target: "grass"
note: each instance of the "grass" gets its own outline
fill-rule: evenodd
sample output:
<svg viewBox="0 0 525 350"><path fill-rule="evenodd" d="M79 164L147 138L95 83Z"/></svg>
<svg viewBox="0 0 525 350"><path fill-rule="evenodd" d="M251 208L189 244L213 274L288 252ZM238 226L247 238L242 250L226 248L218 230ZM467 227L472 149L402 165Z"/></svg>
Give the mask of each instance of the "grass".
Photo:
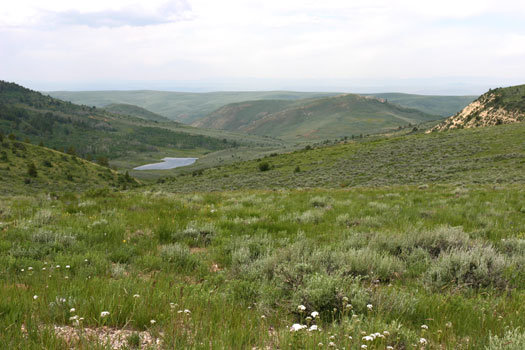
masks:
<svg viewBox="0 0 525 350"><path fill-rule="evenodd" d="M318 147L310 150L304 149L290 153L269 155L264 158L205 170L198 178L186 175L171 177L158 187L169 191L180 192L233 190L250 188L254 189L305 188L327 187L331 188L361 186L382 186L396 184L417 184L422 185L431 183L476 184L488 184L525 183L525 147L523 137L525 130L525 123L429 134L417 133L403 136L366 138L346 141L334 146ZM272 170L261 172L258 165L262 162L268 162Z"/></svg>
<svg viewBox="0 0 525 350"><path fill-rule="evenodd" d="M48 199L44 196L4 197L0 203L0 340L7 348L56 349L66 348L66 340L56 335L53 327L73 326L85 332L106 326L160 338L162 348L220 349L227 348L328 348L331 341L339 348L356 349L365 343L369 349L409 348L426 343L425 349L453 348L472 349L500 349L503 339L520 339L525 321L525 273L523 185L473 186L432 185L421 189L414 186L313 190L248 191L176 195L162 192L92 193ZM471 262L469 271L451 271L448 266L458 258ZM320 331L289 331L292 324L317 325ZM82 338L68 346L94 348L95 339ZM495 264L478 262L480 250L488 254ZM309 315L314 311L320 314L315 318ZM130 348L138 339L130 339Z"/></svg>
<svg viewBox="0 0 525 350"><path fill-rule="evenodd" d="M101 166L72 155L66 154L49 149L10 139L3 137L0 143L0 194L24 194L40 192L51 193L74 192L100 188L120 188L137 186L138 184L135 180L118 173L106 167Z"/></svg>
<svg viewBox="0 0 525 350"><path fill-rule="evenodd" d="M217 110L204 119L197 121L194 125L205 127L212 127L226 130L247 132L259 135L266 135L290 141L319 140L338 138L346 136L384 132L409 124L416 124L441 118L438 116L432 115L416 110L389 103L383 100L351 94L338 95L338 96L290 101L267 100L259 101L248 101L227 105Z"/></svg>

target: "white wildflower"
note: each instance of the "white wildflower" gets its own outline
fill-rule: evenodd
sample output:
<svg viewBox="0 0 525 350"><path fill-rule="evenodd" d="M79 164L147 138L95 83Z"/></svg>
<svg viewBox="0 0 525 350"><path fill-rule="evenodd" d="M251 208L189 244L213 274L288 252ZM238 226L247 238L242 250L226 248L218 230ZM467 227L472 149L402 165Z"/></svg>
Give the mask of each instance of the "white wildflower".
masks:
<svg viewBox="0 0 525 350"><path fill-rule="evenodd" d="M367 345L363 345L365 344L361 345L361 349L367 349Z"/></svg>
<svg viewBox="0 0 525 350"><path fill-rule="evenodd" d="M290 329L291 332L296 332L306 328L306 325L296 324L298 323L294 324L293 324Z"/></svg>
<svg viewBox="0 0 525 350"><path fill-rule="evenodd" d="M370 336L365 336L361 339L364 341L373 341L374 339L374 337Z"/></svg>
<svg viewBox="0 0 525 350"><path fill-rule="evenodd" d="M135 294L134 293L133 298L138 298L141 296L139 294Z"/></svg>
<svg viewBox="0 0 525 350"><path fill-rule="evenodd" d="M104 318L110 315L110 312L108 311L102 311L100 315L100 317Z"/></svg>
<svg viewBox="0 0 525 350"><path fill-rule="evenodd" d="M76 309L75 308L71 308L70 311L70 313L75 313L76 311Z"/></svg>
<svg viewBox="0 0 525 350"><path fill-rule="evenodd" d="M38 298L38 295L34 295L33 298L35 300L39 299Z"/></svg>
<svg viewBox="0 0 525 350"><path fill-rule="evenodd" d="M156 323L156 320L152 319L151 321L150 319L150 324L153 325Z"/></svg>
<svg viewBox="0 0 525 350"><path fill-rule="evenodd" d="M423 345L426 345L428 343L426 339L424 338L420 338L419 343Z"/></svg>
<svg viewBox="0 0 525 350"><path fill-rule="evenodd" d="M391 346L387 346L386 349L388 350L392 350L395 349Z"/></svg>
<svg viewBox="0 0 525 350"><path fill-rule="evenodd" d="M301 312L305 311L306 309L307 308L303 305L298 305L298 310Z"/></svg>
<svg viewBox="0 0 525 350"><path fill-rule="evenodd" d="M428 330L428 326L424 324L420 327L423 328L421 329Z"/></svg>
<svg viewBox="0 0 525 350"><path fill-rule="evenodd" d="M184 313L187 315L191 314L191 311L187 309L186 310L185 308Z"/></svg>
<svg viewBox="0 0 525 350"><path fill-rule="evenodd" d="M369 311L370 309L370 312L373 308L373 305L371 304L367 304L367 306L366 306Z"/></svg>
<svg viewBox="0 0 525 350"><path fill-rule="evenodd" d="M389 332L385 330L384 332L383 330L383 335L388 336L391 334Z"/></svg>
<svg viewBox="0 0 525 350"><path fill-rule="evenodd" d="M311 332L312 331L316 331L318 330L318 326L317 325L313 325L307 330Z"/></svg>
<svg viewBox="0 0 525 350"><path fill-rule="evenodd" d="M334 347L337 345L333 342L331 342L327 345L330 347Z"/></svg>
<svg viewBox="0 0 525 350"><path fill-rule="evenodd" d="M33 267L29 266L28 269L28 271L32 271L33 269Z"/></svg>
<svg viewBox="0 0 525 350"><path fill-rule="evenodd" d="M311 315L314 319L318 317L319 316L319 312L315 311L314 310L311 314Z"/></svg>
<svg viewBox="0 0 525 350"><path fill-rule="evenodd" d="M70 269L70 265L66 265L66 267L65 265L66 269Z"/></svg>
<svg viewBox="0 0 525 350"><path fill-rule="evenodd" d="M21 271L22 272L24 272L26 270L22 268Z"/></svg>

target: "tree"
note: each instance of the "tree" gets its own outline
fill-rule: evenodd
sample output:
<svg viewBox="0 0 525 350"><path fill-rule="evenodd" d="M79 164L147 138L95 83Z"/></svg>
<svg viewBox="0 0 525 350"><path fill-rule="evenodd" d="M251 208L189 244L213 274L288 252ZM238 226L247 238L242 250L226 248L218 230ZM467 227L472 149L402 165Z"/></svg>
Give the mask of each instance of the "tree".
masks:
<svg viewBox="0 0 525 350"><path fill-rule="evenodd" d="M37 177L37 170L35 164L33 162L29 162L28 165L27 172L28 176L33 177Z"/></svg>

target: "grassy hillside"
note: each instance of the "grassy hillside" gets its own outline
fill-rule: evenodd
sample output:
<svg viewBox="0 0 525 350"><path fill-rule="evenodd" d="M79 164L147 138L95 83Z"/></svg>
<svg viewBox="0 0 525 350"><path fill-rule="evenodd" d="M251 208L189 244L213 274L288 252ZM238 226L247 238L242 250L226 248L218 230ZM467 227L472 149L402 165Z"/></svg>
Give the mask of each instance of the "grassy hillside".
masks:
<svg viewBox="0 0 525 350"><path fill-rule="evenodd" d="M380 93L376 94L366 94L369 96L374 96L402 106L417 109L429 114L438 115L443 117L447 117L455 114L461 110L470 103L475 100L478 96L442 96L422 95L398 93Z"/></svg>
<svg viewBox="0 0 525 350"><path fill-rule="evenodd" d="M229 92L192 93L140 90L142 91L81 91L77 92L67 91L60 91L48 92L52 96L66 101L93 106L102 107L112 104L133 104L176 121L190 124L206 116L215 110L227 104L251 100L271 99L286 100L294 100L304 98L321 97L334 95L334 93L302 92L279 91Z"/></svg>
<svg viewBox="0 0 525 350"><path fill-rule="evenodd" d="M104 107L104 109L110 112L119 114L132 116L148 120L162 122L166 122L170 120L167 118L137 106L129 104L111 104Z"/></svg>
<svg viewBox="0 0 525 350"><path fill-rule="evenodd" d="M50 149L13 140L0 136L0 194L27 194L41 191L59 193L65 191L77 192L89 189L104 188L130 188L138 184L135 180L109 169L68 154L61 153Z"/></svg>
<svg viewBox="0 0 525 350"><path fill-rule="evenodd" d="M510 87L491 90L481 96L458 113L454 115L432 129L432 131L442 131L451 129L480 127L503 124L510 124L518 122L525 121L525 85L519 85Z"/></svg>
<svg viewBox="0 0 525 350"><path fill-rule="evenodd" d="M267 135L288 140L317 140L338 138L348 136L383 132L397 128L402 125L415 124L440 118L419 111L391 104L379 99L350 94L331 97L293 101L252 101L227 105L219 109L206 118L193 124L202 127L217 127L229 130L241 131L261 135Z"/></svg>
<svg viewBox="0 0 525 350"><path fill-rule="evenodd" d="M364 349L410 349L519 350L525 335L525 269L524 186L431 186L423 189L412 186L303 191L251 191L173 195L161 192L88 194L54 198L36 196L1 199L0 204L0 340L6 349L184 349Z"/></svg>
<svg viewBox="0 0 525 350"><path fill-rule="evenodd" d="M149 159L170 156L175 153L199 155L244 145L254 147L274 145L279 143L271 139L198 129L181 125L173 122L163 123L112 113L92 107L77 105L52 98L11 83L0 82L0 131L7 135L12 133L19 139L23 140L27 139L36 144L42 142L46 146L67 151L83 157L95 159L101 157L133 161L144 156Z"/></svg>
<svg viewBox="0 0 525 350"><path fill-rule="evenodd" d="M253 188L265 189L309 187L383 186L395 184L453 183L457 184L476 183L525 183L525 123L477 129L459 130L443 133L419 134L391 137L380 137L361 140L351 140L346 144L299 151L204 171L203 175L198 177L182 176L170 178L161 188L171 191L182 191L227 190ZM261 171L261 163L268 163L268 171Z"/></svg>

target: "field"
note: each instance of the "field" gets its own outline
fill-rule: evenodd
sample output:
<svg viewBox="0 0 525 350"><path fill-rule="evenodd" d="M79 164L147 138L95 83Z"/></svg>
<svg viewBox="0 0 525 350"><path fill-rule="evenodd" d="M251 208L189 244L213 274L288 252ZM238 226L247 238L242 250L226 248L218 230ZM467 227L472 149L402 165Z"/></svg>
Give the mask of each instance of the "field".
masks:
<svg viewBox="0 0 525 350"><path fill-rule="evenodd" d="M474 184L486 184L525 183L525 123L484 128L459 130L440 133L425 134L421 132L407 135L387 137L382 136L342 141L338 145L311 147L307 146L300 150L279 155L273 153L265 158L205 170L197 179L184 173L177 176L167 176L166 182L158 187L167 191L182 192L248 189L313 188L320 187L337 188L351 186L383 186L395 184L427 184L431 183ZM262 163L267 163L267 171L261 171Z"/></svg>
<svg viewBox="0 0 525 350"><path fill-rule="evenodd" d="M369 349L422 349L519 349L497 345L499 337L507 335L503 342L509 344L525 337L518 327L525 325L525 214L523 186L468 186L434 185L427 187L400 186L333 190L249 191L176 195L160 192L128 192L91 191L83 195L63 195L50 201L47 197L8 197L0 203L0 328L0 339L7 348L20 349L109 348L117 333L128 348L148 348L237 349L267 348L298 349L336 348L357 349L366 344ZM304 325L309 329L290 330L293 324Z"/></svg>

